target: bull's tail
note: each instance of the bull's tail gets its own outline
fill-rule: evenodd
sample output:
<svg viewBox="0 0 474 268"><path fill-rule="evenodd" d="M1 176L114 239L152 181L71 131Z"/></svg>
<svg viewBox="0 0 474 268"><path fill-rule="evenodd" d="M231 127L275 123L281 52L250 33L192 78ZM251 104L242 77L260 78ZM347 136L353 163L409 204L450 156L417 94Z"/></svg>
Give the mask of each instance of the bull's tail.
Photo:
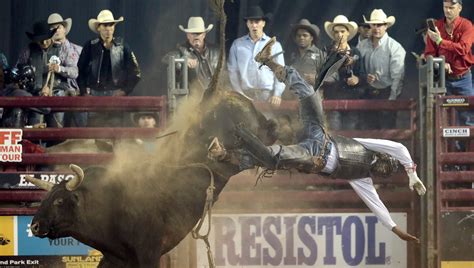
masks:
<svg viewBox="0 0 474 268"><path fill-rule="evenodd" d="M219 42L220 54L217 66L207 89L204 94L204 98L207 98L213 95L218 89L218 85L219 79L225 60L225 30L227 18L224 10L224 6L225 0L209 0L212 10L216 13L220 23L219 26L219 37L220 35Z"/></svg>

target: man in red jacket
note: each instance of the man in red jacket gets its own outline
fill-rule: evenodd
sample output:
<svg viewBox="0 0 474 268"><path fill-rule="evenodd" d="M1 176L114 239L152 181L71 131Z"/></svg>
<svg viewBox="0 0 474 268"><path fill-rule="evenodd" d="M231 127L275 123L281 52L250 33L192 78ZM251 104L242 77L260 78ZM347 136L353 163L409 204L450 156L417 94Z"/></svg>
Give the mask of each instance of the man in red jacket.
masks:
<svg viewBox="0 0 474 268"><path fill-rule="evenodd" d="M441 56L445 56L446 62L446 86L448 95L454 95L473 96L474 92L472 88L472 77L470 69L474 61L474 57L471 50L472 43L474 40L474 30L471 21L460 16L463 5L463 0L443 0L443 8L445 17L436 21L436 31L428 29L428 37L425 52L426 56L431 55L436 57ZM474 125L474 114L468 110L460 113L461 120L462 124L469 125Z"/></svg>

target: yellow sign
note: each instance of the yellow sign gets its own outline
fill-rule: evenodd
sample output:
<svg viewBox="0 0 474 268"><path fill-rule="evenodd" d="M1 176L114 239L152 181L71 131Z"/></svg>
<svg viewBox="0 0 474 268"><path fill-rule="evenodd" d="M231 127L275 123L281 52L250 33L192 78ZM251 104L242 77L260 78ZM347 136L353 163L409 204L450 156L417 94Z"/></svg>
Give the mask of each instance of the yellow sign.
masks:
<svg viewBox="0 0 474 268"><path fill-rule="evenodd" d="M13 256L15 252L14 251L14 216L0 216L0 256Z"/></svg>
<svg viewBox="0 0 474 268"><path fill-rule="evenodd" d="M474 268L474 261L444 261L442 262L441 263L441 268Z"/></svg>

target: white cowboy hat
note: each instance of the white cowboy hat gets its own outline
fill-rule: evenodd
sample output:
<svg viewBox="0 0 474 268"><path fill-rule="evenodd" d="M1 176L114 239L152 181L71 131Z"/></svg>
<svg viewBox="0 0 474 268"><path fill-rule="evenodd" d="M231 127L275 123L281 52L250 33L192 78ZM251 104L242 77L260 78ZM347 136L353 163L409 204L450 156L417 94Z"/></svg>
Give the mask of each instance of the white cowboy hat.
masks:
<svg viewBox="0 0 474 268"><path fill-rule="evenodd" d="M68 34L72 26L72 19L70 18L68 18L64 20L60 14L56 13L53 13L48 17L47 22L50 25L57 24L61 24L64 26L66 35Z"/></svg>
<svg viewBox="0 0 474 268"><path fill-rule="evenodd" d="M374 9L371 14L370 16L370 20L366 20L365 16L364 19L364 21L369 24L387 24L387 28L393 26L396 20L394 16L391 16L387 17L387 16L382 9Z"/></svg>
<svg viewBox="0 0 474 268"><path fill-rule="evenodd" d="M209 24L207 28L205 28L205 24L203 18L201 17L190 17L188 20L188 26L189 27L185 28L181 25L179 25L179 29L184 32L189 33L199 33L208 32L213 28L213 24Z"/></svg>
<svg viewBox="0 0 474 268"><path fill-rule="evenodd" d="M333 35L333 28L336 26L340 25L345 26L348 30L349 34L348 39L348 41L352 39L357 33L358 27L357 23L353 21L349 21L347 17L343 15L337 15L333 20L332 22L328 21L325 22L324 27L326 32L331 39L335 40L334 36Z"/></svg>
<svg viewBox="0 0 474 268"><path fill-rule="evenodd" d="M121 22L124 20L123 16L120 17L116 20L110 10L105 9L105 10L100 11L100 12L97 17L97 19L89 19L88 23L90 30L94 32L94 33L98 33L97 28L99 24L110 23L114 23Z"/></svg>

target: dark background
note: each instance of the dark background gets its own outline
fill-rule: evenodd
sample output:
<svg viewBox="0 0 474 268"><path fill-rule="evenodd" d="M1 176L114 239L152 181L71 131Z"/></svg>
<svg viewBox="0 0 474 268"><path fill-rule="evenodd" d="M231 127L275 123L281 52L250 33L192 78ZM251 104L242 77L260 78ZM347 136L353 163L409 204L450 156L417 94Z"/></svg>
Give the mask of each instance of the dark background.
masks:
<svg viewBox="0 0 474 268"><path fill-rule="evenodd" d="M178 24L186 27L189 16L202 16L207 24L218 24L216 18L208 6L207 0L34 0L1 0L0 5L0 51L4 52L11 64L15 64L21 49L27 45L28 40L24 32L32 30L31 26L36 20L46 20L50 13L58 12L65 18L73 18L73 25L68 37L72 42L82 45L96 35L88 29L87 23L90 18L96 18L101 9L110 9L116 18L124 15L125 21L116 25L116 35L122 36L135 52L141 66L143 77L135 91L134 95L161 95L166 93L166 66L161 63L161 57L179 43L185 41L185 34L178 29ZM321 28L321 46L329 42L323 27L325 21L331 21L337 14L344 14L351 20L358 22L362 20L363 13L368 19L373 8L382 8L388 16L392 15L396 17L396 24L388 30L389 35L401 43L407 52L406 63L406 84L402 97L417 97L417 71L410 51L420 52L423 48L422 39L414 34L414 29L429 17L439 18L443 16L442 0L333 0L329 1L313 0L237 0L231 1L227 0L225 8L228 15L227 32L227 49L229 49L232 41L247 32L246 26L242 18L249 6L259 3L264 11L273 13L273 19L266 25L265 32L269 35L276 35L285 48L291 43L289 37L290 25L305 17ZM470 19L474 13L474 5L465 0L461 15ZM208 35L207 39L212 42L217 41L218 27L214 28Z"/></svg>

